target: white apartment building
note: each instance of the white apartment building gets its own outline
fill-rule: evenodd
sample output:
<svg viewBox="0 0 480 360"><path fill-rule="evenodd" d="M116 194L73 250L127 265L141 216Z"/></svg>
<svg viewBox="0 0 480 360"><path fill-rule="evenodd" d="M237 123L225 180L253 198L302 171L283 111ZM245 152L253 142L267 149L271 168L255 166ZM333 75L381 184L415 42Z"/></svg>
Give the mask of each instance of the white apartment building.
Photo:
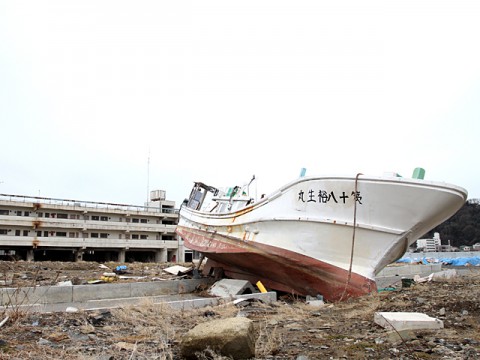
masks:
<svg viewBox="0 0 480 360"><path fill-rule="evenodd" d="M441 251L441 247L442 247L441 243L440 234L437 232L435 232L433 238L429 239L418 239L416 242L417 248L421 248L426 252L432 252Z"/></svg>
<svg viewBox="0 0 480 360"><path fill-rule="evenodd" d="M165 200L165 191L156 190L151 192L150 201L143 206L49 198L42 197L0 194L0 259L12 258L28 260L100 261L115 261L120 262L138 261L169 262L184 262L183 240L174 232L178 221L178 212L175 208L175 201Z"/></svg>

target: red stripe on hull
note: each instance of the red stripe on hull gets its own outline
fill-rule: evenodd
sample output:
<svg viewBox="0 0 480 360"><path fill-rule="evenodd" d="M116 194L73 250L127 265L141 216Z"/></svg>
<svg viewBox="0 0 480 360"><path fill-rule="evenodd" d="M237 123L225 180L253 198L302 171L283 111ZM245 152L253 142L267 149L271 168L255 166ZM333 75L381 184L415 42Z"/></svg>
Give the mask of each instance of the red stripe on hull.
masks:
<svg viewBox="0 0 480 360"><path fill-rule="evenodd" d="M327 301L340 301L352 297L362 296L377 290L375 281L354 273L349 274L347 270L332 265L313 258L280 248L257 243L239 240L214 233L209 233L199 230L178 226L176 231L184 239L186 247L204 253L209 259L203 271L208 272L211 267L223 267L226 276L233 278L248 280L253 283L260 281L268 288L298 294L304 296L308 295L315 296L321 293Z"/></svg>

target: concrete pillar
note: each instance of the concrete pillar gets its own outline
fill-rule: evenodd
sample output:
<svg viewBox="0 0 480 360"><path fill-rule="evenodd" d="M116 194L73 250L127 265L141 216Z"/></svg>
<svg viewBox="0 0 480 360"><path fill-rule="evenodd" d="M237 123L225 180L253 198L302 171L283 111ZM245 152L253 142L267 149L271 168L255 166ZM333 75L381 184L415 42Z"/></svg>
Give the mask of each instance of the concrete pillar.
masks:
<svg viewBox="0 0 480 360"><path fill-rule="evenodd" d="M160 249L155 252L155 262L159 263L163 263L167 262L167 250L165 249Z"/></svg>
<svg viewBox="0 0 480 360"><path fill-rule="evenodd" d="M126 254L126 250L123 249L118 252L118 262L123 263L125 262Z"/></svg>
<svg viewBox="0 0 480 360"><path fill-rule="evenodd" d="M28 249L26 255L26 261L34 261L34 253L33 249Z"/></svg>
<svg viewBox="0 0 480 360"><path fill-rule="evenodd" d="M83 252L82 250L79 250L75 251L75 257L74 261L77 262L83 261Z"/></svg>
<svg viewBox="0 0 480 360"><path fill-rule="evenodd" d="M177 262L184 263L185 261L185 254L184 247L183 245L179 245L177 252Z"/></svg>

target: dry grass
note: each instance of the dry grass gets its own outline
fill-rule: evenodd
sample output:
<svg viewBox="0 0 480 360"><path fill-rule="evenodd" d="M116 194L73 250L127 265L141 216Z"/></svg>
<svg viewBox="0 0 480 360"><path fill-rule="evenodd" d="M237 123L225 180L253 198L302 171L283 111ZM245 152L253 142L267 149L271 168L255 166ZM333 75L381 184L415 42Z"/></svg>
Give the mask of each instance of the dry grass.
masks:
<svg viewBox="0 0 480 360"><path fill-rule="evenodd" d="M262 359L269 355L274 355L278 354L284 344L284 340L282 334L277 327L269 328L267 322L259 323L258 335L255 347L256 358Z"/></svg>

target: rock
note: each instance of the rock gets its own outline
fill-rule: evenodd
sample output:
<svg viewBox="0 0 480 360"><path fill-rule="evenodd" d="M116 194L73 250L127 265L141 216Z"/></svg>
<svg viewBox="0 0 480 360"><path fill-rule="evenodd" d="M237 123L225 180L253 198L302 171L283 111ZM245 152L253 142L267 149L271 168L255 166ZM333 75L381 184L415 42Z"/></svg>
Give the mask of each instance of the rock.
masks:
<svg viewBox="0 0 480 360"><path fill-rule="evenodd" d="M184 335L181 342L181 352L184 357L188 359L197 359L196 353L210 349L224 356L229 356L235 359L248 359L255 356L255 347L254 328L253 323L250 319L241 317L214 320L199 324Z"/></svg>
<svg viewBox="0 0 480 360"><path fill-rule="evenodd" d="M402 342L411 340L416 339L416 335L413 331L409 330L400 330L398 331L390 331L386 333L386 337L389 342L393 344L397 344Z"/></svg>

